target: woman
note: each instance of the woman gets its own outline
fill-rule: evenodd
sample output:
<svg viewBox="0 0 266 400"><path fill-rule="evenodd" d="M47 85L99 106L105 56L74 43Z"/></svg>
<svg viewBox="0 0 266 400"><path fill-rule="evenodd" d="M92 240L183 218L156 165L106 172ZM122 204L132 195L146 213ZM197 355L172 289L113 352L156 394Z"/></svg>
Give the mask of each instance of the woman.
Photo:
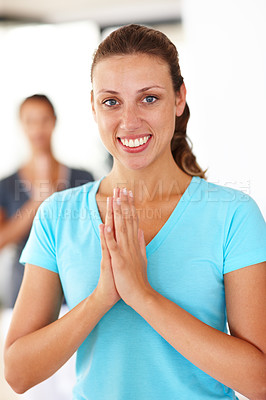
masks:
<svg viewBox="0 0 266 400"><path fill-rule="evenodd" d="M54 108L51 102L45 95L40 94L36 94L25 99L20 106L20 118L23 130L29 142L31 150L31 158L25 165L21 166L17 172L0 181L0 249L11 243L16 243L15 253L12 265L10 289L9 292L9 298L5 299L4 305L8 307L13 307L16 300L23 276L24 268L19 262L19 257L27 239L33 219L38 207L42 201L55 191L77 186L93 180L92 175L86 171L70 168L62 164L54 157L51 146L52 135L56 122L56 116Z"/></svg>
<svg viewBox="0 0 266 400"><path fill-rule="evenodd" d="M95 183L54 195L40 207L30 237L21 258L26 265L26 272L6 343L5 354L6 378L15 391L21 393L52 375L77 351L77 382L73 392L73 399L129 400L134 399L235 399L234 389L253 399L265 398L266 364L265 282L266 278L265 222L255 202L243 193L207 182L186 141L186 128L189 112L186 102L186 90L180 71L176 48L161 32L137 25L129 25L115 31L101 43L95 54L92 66L92 109L103 143L115 160L110 174ZM63 292L71 312L57 320ZM232 336L226 334L227 316Z"/></svg>

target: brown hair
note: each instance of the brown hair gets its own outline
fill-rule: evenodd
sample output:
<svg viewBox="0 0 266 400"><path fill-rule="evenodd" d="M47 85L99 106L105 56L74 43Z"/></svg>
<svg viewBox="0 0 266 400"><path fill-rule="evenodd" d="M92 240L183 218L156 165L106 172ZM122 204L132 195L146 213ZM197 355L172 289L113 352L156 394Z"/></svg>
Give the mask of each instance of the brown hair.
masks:
<svg viewBox="0 0 266 400"><path fill-rule="evenodd" d="M97 63L106 58L116 55L123 55L141 53L159 57L168 64L175 92L179 92L181 86L183 82L183 78L180 70L178 53L174 44L170 41L166 35L159 31L142 25L131 24L122 27L112 32L105 40L101 42L94 54L91 70L91 81L93 76L93 71ZM189 108L186 102L184 111L182 115L176 118L175 129L171 143L171 149L173 157L176 163L183 171L192 176L199 176L206 179L205 173L198 164L195 156L192 151L192 146L188 142L189 139L186 133L187 125L190 114Z"/></svg>
<svg viewBox="0 0 266 400"><path fill-rule="evenodd" d="M37 101L45 103L50 107L52 112L56 119L56 115L54 107L52 103L48 97L46 95L42 94L34 94L24 99L20 106L19 111L20 114L22 109L22 108L24 104L25 104L29 101Z"/></svg>

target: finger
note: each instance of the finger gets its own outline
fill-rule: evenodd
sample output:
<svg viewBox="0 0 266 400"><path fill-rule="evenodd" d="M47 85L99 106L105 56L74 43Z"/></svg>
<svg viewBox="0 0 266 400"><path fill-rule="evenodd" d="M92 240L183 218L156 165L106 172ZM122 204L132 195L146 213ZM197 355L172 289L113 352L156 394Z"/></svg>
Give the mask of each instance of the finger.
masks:
<svg viewBox="0 0 266 400"><path fill-rule="evenodd" d="M141 252L142 255L144 259L148 258L146 256L146 245L144 235L144 233L139 227L138 232L138 239Z"/></svg>
<svg viewBox="0 0 266 400"><path fill-rule="evenodd" d="M121 204L121 192L120 190L120 195L114 199L113 203L114 223L114 227L116 234L116 239L117 243L122 247L120 248L125 248L128 244L127 235L127 231L125 222L122 217Z"/></svg>
<svg viewBox="0 0 266 400"><path fill-rule="evenodd" d="M100 236L101 247L102 255L102 259L106 264L106 262L111 263L111 259L110 255L105 238L104 233L104 229L105 225L104 224L100 224L99 226Z"/></svg>
<svg viewBox="0 0 266 400"><path fill-rule="evenodd" d="M134 234L134 238L138 239L138 232L139 224L137 211L135 207L134 201L134 197L132 191L130 190L128 194L128 199L130 207L130 212L132 217L132 221Z"/></svg>
<svg viewBox="0 0 266 400"><path fill-rule="evenodd" d="M107 197L106 215L105 220L105 224L106 226L110 226L113 231L114 237L115 235L114 225L113 214L113 207L112 203L113 201L112 197Z"/></svg>
<svg viewBox="0 0 266 400"><path fill-rule="evenodd" d="M113 199L115 199L120 196L120 188L119 187L115 187L113 190Z"/></svg>
<svg viewBox="0 0 266 400"><path fill-rule="evenodd" d="M104 232L105 242L106 244L111 258L115 256L115 252L119 251L118 250L118 246L117 242L114 238L113 231L111 227L109 226L105 226L104 228Z"/></svg>
<svg viewBox="0 0 266 400"><path fill-rule="evenodd" d="M121 211L123 220L126 226L128 241L129 244L136 240L138 238L134 236L133 218L131 210L131 207L129 203L129 199L128 192L126 188L124 188L121 192Z"/></svg>

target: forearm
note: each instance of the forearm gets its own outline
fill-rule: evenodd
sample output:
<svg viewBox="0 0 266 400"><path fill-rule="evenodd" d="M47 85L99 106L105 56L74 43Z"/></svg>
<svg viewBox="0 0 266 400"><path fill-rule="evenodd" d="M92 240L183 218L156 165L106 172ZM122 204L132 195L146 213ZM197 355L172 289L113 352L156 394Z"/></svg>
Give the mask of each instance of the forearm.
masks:
<svg viewBox="0 0 266 400"><path fill-rule="evenodd" d="M265 392L266 380L266 360L265 355L256 347L244 340L228 335L213 328L196 318L177 305L151 289L151 292L138 299L133 307L156 331L180 353L192 363L202 370L227 386L241 393L251 399L259 399L263 398L260 393Z"/></svg>
<svg viewBox="0 0 266 400"><path fill-rule="evenodd" d="M31 227L33 220L38 208L41 203L39 201L29 200L18 210L16 214L9 219L4 221L0 223L0 249L10 243L15 243L19 241L25 237L28 233Z"/></svg>
<svg viewBox="0 0 266 400"><path fill-rule="evenodd" d="M5 352L5 373L7 381L16 392L22 393L51 376L71 357L100 320L110 308L100 302L94 292L87 298L60 319L38 330L18 339L12 344L8 348Z"/></svg>

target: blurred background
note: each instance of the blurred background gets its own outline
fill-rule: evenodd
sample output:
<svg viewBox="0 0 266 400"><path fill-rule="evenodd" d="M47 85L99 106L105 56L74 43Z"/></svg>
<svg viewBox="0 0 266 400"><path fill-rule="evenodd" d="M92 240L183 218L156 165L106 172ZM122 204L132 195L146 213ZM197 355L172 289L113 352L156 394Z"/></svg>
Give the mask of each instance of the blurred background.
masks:
<svg viewBox="0 0 266 400"><path fill-rule="evenodd" d="M188 133L200 166L204 169L208 168L207 175L209 181L241 190L254 197L266 219L265 165L266 103L266 2L262 0L151 0L142 1L99 0L0 0L0 180L11 174L29 157L29 147L22 133L17 109L24 98L35 93L44 93L52 100L58 117L53 139L53 150L58 160L70 166L91 171L96 180L110 170L110 159L98 136L97 128L92 118L90 107L90 66L93 52L103 37L116 27L130 23L140 23L160 29L175 43L180 55L180 63L188 94L187 99L191 112ZM73 383L74 361L72 361L48 381L19 397L27 399L71 399L71 387ZM6 246L0 253L0 298L5 291L12 246ZM17 398L4 382L1 359L0 372L0 400L8 400ZM9 323L11 310L3 309L0 332L2 343Z"/></svg>

